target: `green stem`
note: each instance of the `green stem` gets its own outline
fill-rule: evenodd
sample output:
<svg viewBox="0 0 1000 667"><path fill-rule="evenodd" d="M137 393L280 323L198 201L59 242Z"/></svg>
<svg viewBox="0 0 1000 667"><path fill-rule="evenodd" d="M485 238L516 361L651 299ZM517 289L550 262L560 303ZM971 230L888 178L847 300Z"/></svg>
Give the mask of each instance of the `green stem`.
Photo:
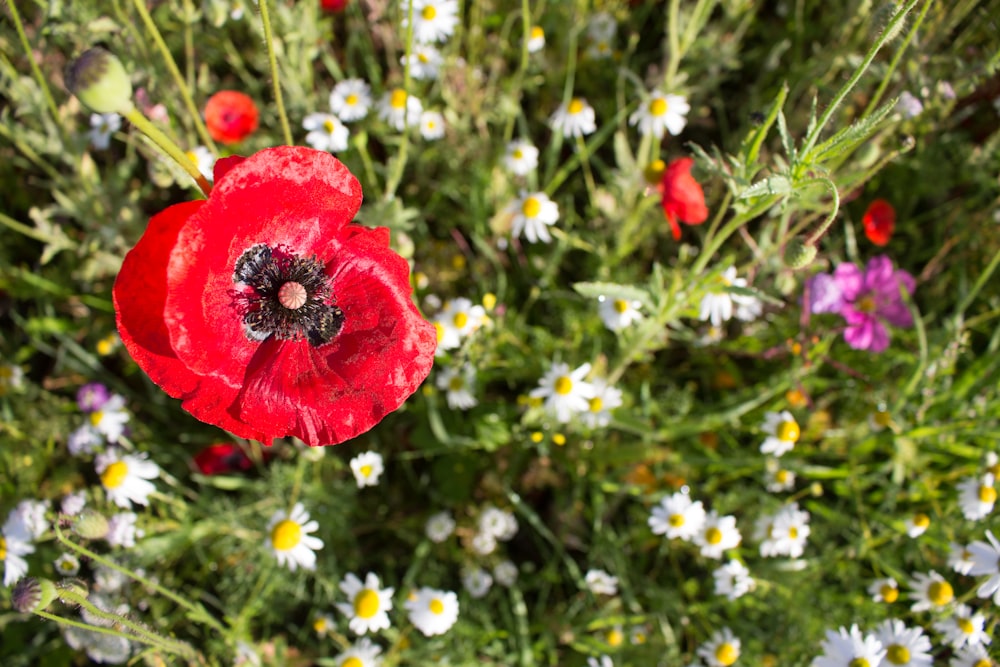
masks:
<svg viewBox="0 0 1000 667"><path fill-rule="evenodd" d="M529 0L522 0L521 5L521 14L523 31L523 35L521 49L521 56L513 90L518 91L519 95L518 102L520 102L520 94L522 90L524 77L528 66L530 55L528 48L528 42L531 36L532 29ZM511 141L513 134L513 128L517 115L512 113L508 118L504 130L504 142L505 144Z"/></svg>
<svg viewBox="0 0 1000 667"><path fill-rule="evenodd" d="M753 208L735 217L727 223L717 235L703 248L691 270L691 274L697 276L702 272L714 255L726 240L742 226L754 218L764 213L780 199L782 195L770 195L759 203Z"/></svg>
<svg viewBox="0 0 1000 667"><path fill-rule="evenodd" d="M678 25L679 19L679 8L680 0L670 0L667 22L667 32L668 46L670 54L667 70L664 77L665 86L669 91L673 86L673 81L678 69L681 57L679 41Z"/></svg>
<svg viewBox="0 0 1000 667"><path fill-rule="evenodd" d="M184 79L168 47L146 8L144 0L133 0L133 5L140 16L146 28L160 52L179 92L201 140L214 154L218 154L218 150L207 130Z"/></svg>
<svg viewBox="0 0 1000 667"><path fill-rule="evenodd" d="M54 121L61 130L62 126L59 120L58 110L53 97L45 79L33 55L30 44L23 27L22 21L16 6L16 2L11 1L6 3L10 10L14 25L35 79L44 96L46 103Z"/></svg>
<svg viewBox="0 0 1000 667"><path fill-rule="evenodd" d="M265 41L267 47L269 64L277 110L284 138L285 144L290 146L294 144L284 105L280 84L280 80L270 20L267 0L259 0L259 6Z"/></svg>
<svg viewBox="0 0 1000 667"><path fill-rule="evenodd" d="M919 16L910 30L900 48L896 50L885 74L877 89L859 120L868 117L877 107L903 55L919 30L925 18L932 3L928 0L925 4Z"/></svg>
<svg viewBox="0 0 1000 667"><path fill-rule="evenodd" d="M814 184L822 184L826 185L833 195L833 207L826 219L815 232L806 239L805 245L815 245L823 236L839 214L840 200L838 188L834 182L827 178L816 178L804 181L799 185L806 186Z"/></svg>
<svg viewBox="0 0 1000 667"><path fill-rule="evenodd" d="M411 0L407 4L408 18L405 38L403 90L407 96L404 106L404 127L398 152L393 163L392 168L386 183L385 197L387 201L392 199L402 179L408 156L409 140L409 127L407 123L409 94L410 96L411 70L410 63L413 44L413 4Z"/></svg>
<svg viewBox="0 0 1000 667"><path fill-rule="evenodd" d="M210 194L212 187L205 178L198 170L197 165L185 153L151 122L143 116L139 110L134 107L123 116L142 132L158 147L171 158L193 178L206 197Z"/></svg>

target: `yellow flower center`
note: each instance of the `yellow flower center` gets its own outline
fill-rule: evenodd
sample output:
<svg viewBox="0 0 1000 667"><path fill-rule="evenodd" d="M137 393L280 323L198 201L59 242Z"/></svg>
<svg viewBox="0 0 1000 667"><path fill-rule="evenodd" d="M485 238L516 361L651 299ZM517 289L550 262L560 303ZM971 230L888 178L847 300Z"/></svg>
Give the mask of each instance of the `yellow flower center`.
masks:
<svg viewBox="0 0 1000 667"><path fill-rule="evenodd" d="M437 342L439 345L443 339L445 334L445 330L442 324L435 322L434 325L436 330Z"/></svg>
<svg viewBox="0 0 1000 667"><path fill-rule="evenodd" d="M923 513L917 513L913 518L913 523L915 527L924 528L929 527L930 523L930 517Z"/></svg>
<svg viewBox="0 0 1000 667"><path fill-rule="evenodd" d="M458 391L463 389L465 385L464 377L460 376L453 376L449 381L448 387L452 391Z"/></svg>
<svg viewBox="0 0 1000 667"><path fill-rule="evenodd" d="M871 667L870 662L865 658L855 658L848 663L848 667Z"/></svg>
<svg viewBox="0 0 1000 667"><path fill-rule="evenodd" d="M483 297L482 304L486 310L491 310L495 307L497 302L497 298L495 294L491 293L486 293Z"/></svg>
<svg viewBox="0 0 1000 667"><path fill-rule="evenodd" d="M103 419L103 412L98 410L90 414L90 421L92 426L96 427L100 424Z"/></svg>
<svg viewBox="0 0 1000 667"><path fill-rule="evenodd" d="M624 639L624 634L618 628L614 628L607 632L606 640L608 644L612 647L618 647L623 643Z"/></svg>
<svg viewBox="0 0 1000 667"><path fill-rule="evenodd" d="M663 160L657 159L644 167L643 172L643 176L646 182L651 185L655 185L659 184L666 169L666 164Z"/></svg>
<svg viewBox="0 0 1000 667"><path fill-rule="evenodd" d="M527 197L522 204L522 213L527 218L534 218L540 213L541 207L541 202L535 197Z"/></svg>
<svg viewBox="0 0 1000 667"><path fill-rule="evenodd" d="M544 433L537 431L531 434L530 437L533 443L541 443L544 438Z"/></svg>
<svg viewBox="0 0 1000 667"><path fill-rule="evenodd" d="M112 352L115 341L113 337L107 337L100 340L96 345L96 351L101 356L107 356Z"/></svg>
<svg viewBox="0 0 1000 667"><path fill-rule="evenodd" d="M972 622L969 618L958 618L956 622L958 627L964 634L969 635L974 634L975 628Z"/></svg>
<svg viewBox="0 0 1000 667"><path fill-rule="evenodd" d="M313 628L316 632L321 634L326 632L328 629L328 624L326 618L320 617L315 619L313 623Z"/></svg>
<svg viewBox="0 0 1000 667"><path fill-rule="evenodd" d="M891 422L891 416L889 412L880 410L874 413L872 417L873 420L876 425L883 428L887 427Z"/></svg>
<svg viewBox="0 0 1000 667"><path fill-rule="evenodd" d="M783 485L789 481L790 474L789 470L781 469L775 473L775 480Z"/></svg>
<svg viewBox="0 0 1000 667"><path fill-rule="evenodd" d="M779 440L796 443L800 436L800 429L798 425L795 421L783 421L778 426L776 430L776 436Z"/></svg>
<svg viewBox="0 0 1000 667"><path fill-rule="evenodd" d="M461 329L465 327L468 323L469 317L467 313L463 312L459 312L454 315L453 319L453 323L456 328Z"/></svg>
<svg viewBox="0 0 1000 667"><path fill-rule="evenodd" d="M603 407L603 402L600 397L596 397L588 400L589 411L596 413L601 411Z"/></svg>
<svg viewBox="0 0 1000 667"><path fill-rule="evenodd" d="M531 28L530 35L531 39L535 39L535 40L544 38L545 34L543 28L539 26L534 26Z"/></svg>
<svg viewBox="0 0 1000 667"><path fill-rule="evenodd" d="M989 658L982 658L972 665L972 667L994 667L994 665Z"/></svg>
<svg viewBox="0 0 1000 667"><path fill-rule="evenodd" d="M722 541L723 534L718 528L714 527L710 527L705 533L705 538L708 543L713 545L718 544Z"/></svg>
<svg viewBox="0 0 1000 667"><path fill-rule="evenodd" d="M798 529L794 526L789 528L788 533L788 534L791 539L796 539L798 534Z"/></svg>
<svg viewBox="0 0 1000 667"><path fill-rule="evenodd" d="M909 664L911 657L911 651L905 646L897 644L894 644L888 647L886 658L890 663L897 665L904 665Z"/></svg>
<svg viewBox="0 0 1000 667"><path fill-rule="evenodd" d="M883 584L880 588L879 592L885 602L892 603L898 599L899 593L898 589L887 584Z"/></svg>
<svg viewBox="0 0 1000 667"><path fill-rule="evenodd" d="M573 115L577 115L583 111L585 106L583 101L577 98L573 98L568 105L567 110L569 114Z"/></svg>
<svg viewBox="0 0 1000 667"><path fill-rule="evenodd" d="M430 59L429 58L426 53L422 52L421 52L417 54L418 60L420 63L424 64L428 63Z"/></svg>
<svg viewBox="0 0 1000 667"><path fill-rule="evenodd" d="M715 658L723 666L727 667L735 663L739 656L739 652L737 648L728 642L724 642L715 650Z"/></svg>
<svg viewBox="0 0 1000 667"><path fill-rule="evenodd" d="M391 93L390 100L390 106L395 109L404 109L407 101L407 92L401 89L396 89Z"/></svg>
<svg viewBox="0 0 1000 667"><path fill-rule="evenodd" d="M927 595L929 600L934 604L938 606L942 606L951 602L954 598L954 594L952 586L948 582L940 581L936 581L929 586Z"/></svg>
<svg viewBox="0 0 1000 667"><path fill-rule="evenodd" d="M6 560L7 550L6 543L6 539L0 534L0 560Z"/></svg>
<svg viewBox="0 0 1000 667"><path fill-rule="evenodd" d="M559 446L564 446L566 443L566 438L562 433L553 434L552 439L553 443Z"/></svg>
<svg viewBox="0 0 1000 667"><path fill-rule="evenodd" d="M332 134L336 128L334 121L329 119L323 122L323 127L328 134Z"/></svg>
<svg viewBox="0 0 1000 667"><path fill-rule="evenodd" d="M352 93L345 97L345 104L349 106L355 106L359 101L358 95Z"/></svg>
<svg viewBox="0 0 1000 667"><path fill-rule="evenodd" d="M356 616L366 619L372 618L380 609L380 599L378 593L371 589L363 589L355 595L353 603Z"/></svg>
<svg viewBox="0 0 1000 667"><path fill-rule="evenodd" d="M860 311L864 313L874 313L876 309L875 299L871 296L866 296L855 303L855 307Z"/></svg>
<svg viewBox="0 0 1000 667"><path fill-rule="evenodd" d="M433 614L438 615L442 614L445 608L443 603L439 598L434 598L429 602L428 608Z"/></svg>
<svg viewBox="0 0 1000 667"><path fill-rule="evenodd" d="M428 5L422 10L421 15L424 20L429 21L433 20L436 16L437 12L435 6Z"/></svg>
<svg viewBox="0 0 1000 667"><path fill-rule="evenodd" d="M276 550L283 551L291 550L300 543L302 531L301 526L296 522L289 519L286 519L276 524L272 529L271 534L271 540L272 544Z"/></svg>
<svg viewBox="0 0 1000 667"><path fill-rule="evenodd" d="M515 148L512 152L512 157L516 160L521 160L524 156L524 151L520 148Z"/></svg>
<svg viewBox="0 0 1000 667"><path fill-rule="evenodd" d="M186 156L192 163L197 164L198 162L198 158L194 151L187 151L185 154Z"/></svg>
<svg viewBox="0 0 1000 667"><path fill-rule="evenodd" d="M685 525L685 518L683 514L673 514L668 517L668 522L671 526L676 528Z"/></svg>
<svg viewBox="0 0 1000 667"><path fill-rule="evenodd" d="M991 504L995 503L997 499L997 492L995 487L982 485L979 490L979 499L981 503Z"/></svg>
<svg viewBox="0 0 1000 667"><path fill-rule="evenodd" d="M620 314L624 314L628 309L628 302L622 299L618 299L613 302L613 307L616 312Z"/></svg>
<svg viewBox="0 0 1000 667"><path fill-rule="evenodd" d="M652 116L663 116L668 110L668 104L666 100L662 98L656 98L651 100L648 106L649 111Z"/></svg>
<svg viewBox="0 0 1000 667"><path fill-rule="evenodd" d="M353 656L349 657L341 663L340 667L364 667L364 663L360 658Z"/></svg>
<svg viewBox="0 0 1000 667"><path fill-rule="evenodd" d="M573 386L573 382L569 377L561 376L556 381L554 384L554 391L560 395L566 395L570 393Z"/></svg>
<svg viewBox="0 0 1000 667"><path fill-rule="evenodd" d="M123 461L117 461L110 464L100 475L102 484L105 488L112 489L118 488L124 481L128 474L128 465Z"/></svg>
<svg viewBox="0 0 1000 667"><path fill-rule="evenodd" d="M369 477L372 473L373 469L372 465L362 465L359 470L362 476L365 478Z"/></svg>

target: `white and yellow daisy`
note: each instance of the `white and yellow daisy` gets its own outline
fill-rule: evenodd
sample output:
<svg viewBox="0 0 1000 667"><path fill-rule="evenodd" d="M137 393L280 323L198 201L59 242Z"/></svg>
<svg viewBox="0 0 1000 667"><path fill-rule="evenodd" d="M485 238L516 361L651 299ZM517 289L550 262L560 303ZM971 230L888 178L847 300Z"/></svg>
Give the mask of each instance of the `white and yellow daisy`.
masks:
<svg viewBox="0 0 1000 667"><path fill-rule="evenodd" d="M457 620L459 612L459 603L455 593L423 587L412 593L404 604L409 613L409 620L420 632L426 636L440 635L448 631Z"/></svg>
<svg viewBox="0 0 1000 667"><path fill-rule="evenodd" d="M730 266L721 274L716 277L715 282L700 303L699 320L704 321L710 321L713 326L720 327L722 323L732 318L734 309L734 302L742 298L729 292L728 287L747 287L746 279L737 277L735 266Z"/></svg>
<svg viewBox="0 0 1000 667"><path fill-rule="evenodd" d="M436 379L436 386L441 390L446 392L446 401L450 409L467 410L476 406L478 402L473 392L476 384L476 368L471 364L467 362L459 366L448 366L441 370Z"/></svg>
<svg viewBox="0 0 1000 667"><path fill-rule="evenodd" d="M602 595L613 596L618 594L618 578L603 570L597 569L589 569L585 575L585 581L589 590L596 595Z"/></svg>
<svg viewBox="0 0 1000 667"><path fill-rule="evenodd" d="M594 60L601 60L610 58L614 54L614 49L612 39L598 39L590 41L584 53L587 58Z"/></svg>
<svg viewBox="0 0 1000 667"><path fill-rule="evenodd" d="M526 40L527 44L527 49L529 53L536 53L540 51L544 48L546 42L544 29L540 26L536 25L531 27Z"/></svg>
<svg viewBox="0 0 1000 667"><path fill-rule="evenodd" d="M530 141L523 139L518 139L511 142L507 145L503 159L503 163L506 169L516 175L524 176L530 173L537 168L539 151Z"/></svg>
<svg viewBox="0 0 1000 667"><path fill-rule="evenodd" d="M4 524L0 533L0 559L4 564L4 586L10 586L28 573L28 564L24 557L35 551L30 532L21 520L16 514L16 510L12 510Z"/></svg>
<svg viewBox="0 0 1000 667"><path fill-rule="evenodd" d="M821 644L823 654L813 660L812 667L858 667L862 665L877 667L885 657L886 651L880 641L873 635L865 635L855 624L848 630L842 626L839 631L827 630L826 637Z"/></svg>
<svg viewBox="0 0 1000 667"><path fill-rule="evenodd" d="M160 469L156 464L148 460L145 453L123 455L117 449L111 449L95 456L95 467L108 498L118 506L124 508L130 508L130 503L141 505L148 505L148 497L156 489L151 480L159 476Z"/></svg>
<svg viewBox="0 0 1000 667"><path fill-rule="evenodd" d="M598 657L591 656L587 658L587 667L615 667L611 657L607 655L602 655Z"/></svg>
<svg viewBox="0 0 1000 667"><path fill-rule="evenodd" d="M420 118L423 111L423 106L421 102L416 96L409 94L401 88L397 88L385 93L378 104L378 116L395 130L402 131L409 127L417 127L420 123Z"/></svg>
<svg viewBox="0 0 1000 667"><path fill-rule="evenodd" d="M588 399L588 409L581 414L581 420L588 428L603 428L609 424L612 410L622 405L622 392L616 388L609 385L602 379L595 379L591 384L593 396Z"/></svg>
<svg viewBox="0 0 1000 667"><path fill-rule="evenodd" d="M436 47L427 44L415 44L409 59L405 55L400 58L401 65L406 66L409 62L411 77L415 80L434 80L438 78L440 67L444 59Z"/></svg>
<svg viewBox="0 0 1000 667"><path fill-rule="evenodd" d="M186 156L196 165L199 172L208 182L214 182L214 166L216 162L216 156L205 146L199 145L186 152ZM102 342L108 349L110 353L110 347L117 344L118 340L117 336L111 336L98 343L98 353L103 354L101 346Z"/></svg>
<svg viewBox="0 0 1000 667"><path fill-rule="evenodd" d="M733 515L720 516L713 510L706 515L704 523L700 531L693 538L693 543L699 546L701 555L708 558L721 559L725 551L737 547L741 543L742 537L736 526L736 519Z"/></svg>
<svg viewBox="0 0 1000 667"><path fill-rule="evenodd" d="M124 433L126 424L129 420L129 416L125 408L125 400L123 396L114 394L98 409L89 414L90 426L108 441L113 442L117 441Z"/></svg>
<svg viewBox="0 0 1000 667"><path fill-rule="evenodd" d="M572 98L569 102L560 105L550 118L550 125L553 130L561 133L566 137L579 137L588 135L596 131L596 122L594 109L582 98Z"/></svg>
<svg viewBox="0 0 1000 667"><path fill-rule="evenodd" d="M445 133L445 120L442 114L437 111L424 111L420 117L419 124L421 136L426 140L431 141L439 139L443 137Z"/></svg>
<svg viewBox="0 0 1000 667"><path fill-rule="evenodd" d="M513 513L509 511L500 509L488 504L482 510L479 516L478 525L480 532L488 534L500 541L509 541L516 535L518 528L518 523Z"/></svg>
<svg viewBox="0 0 1000 667"><path fill-rule="evenodd" d="M437 329L438 345L438 350L441 351L458 348L461 344L462 340L476 331L483 326L486 316L485 307L475 304L469 299L460 297L446 302L444 308L433 321Z"/></svg>
<svg viewBox="0 0 1000 667"><path fill-rule="evenodd" d="M931 522L930 517L924 513L917 513L907 518L904 523L907 534L910 538L915 538L925 533Z"/></svg>
<svg viewBox="0 0 1000 667"><path fill-rule="evenodd" d="M987 530L986 533L989 543L978 541L971 542L968 547L973 564L968 573L972 576L990 576L987 580L981 584L977 590L977 597L986 598L993 596L994 603L1000 605L1000 543L991 531Z"/></svg>
<svg viewBox="0 0 1000 667"><path fill-rule="evenodd" d="M915 612L930 610L943 610L954 602L954 591L952 586L940 575L935 571L931 570L926 574L917 572L913 575L913 579L910 583L911 592L910 596L914 601L910 609Z"/></svg>
<svg viewBox="0 0 1000 667"><path fill-rule="evenodd" d="M49 530L50 523L47 517L51 503L47 500L24 499L20 501L9 515L11 521L17 520L24 528L31 539L36 540Z"/></svg>
<svg viewBox="0 0 1000 667"><path fill-rule="evenodd" d="M759 549L762 557L788 556L795 559L802 555L806 541L811 531L809 524L810 513L799 509L797 503L792 503L779 510L775 515L768 517L763 517L761 524L764 534Z"/></svg>
<svg viewBox="0 0 1000 667"><path fill-rule="evenodd" d="M730 600L734 600L753 590L755 582L746 566L738 561L730 559L726 564L722 565L713 572L714 586L714 594L726 597Z"/></svg>
<svg viewBox="0 0 1000 667"><path fill-rule="evenodd" d="M785 411L778 412L766 412L761 429L768 436L759 447L761 453L779 457L794 448L801 434L799 426L790 412Z"/></svg>
<svg viewBox="0 0 1000 667"><path fill-rule="evenodd" d="M103 446L103 440L99 433L88 423L79 427L70 433L67 439L67 449L72 456L86 456L92 454Z"/></svg>
<svg viewBox="0 0 1000 667"><path fill-rule="evenodd" d="M273 515L267 526L268 533L267 546L272 550L280 565L286 566L293 572L300 566L306 570L314 570L316 563L315 551L323 548L324 542L311 534L319 528L318 522L311 520L302 503L296 503L290 513L280 510Z"/></svg>
<svg viewBox="0 0 1000 667"><path fill-rule="evenodd" d="M724 627L714 632L710 639L699 647L696 652L705 662L708 667L729 667L737 661L740 655L741 645L740 639L736 637L728 627Z"/></svg>
<svg viewBox="0 0 1000 667"><path fill-rule="evenodd" d="M413 40L418 43L441 42L446 40L453 33L458 21L458 0L411 0L413 21ZM403 3L403 26L404 30L408 27L410 7Z"/></svg>
<svg viewBox="0 0 1000 667"><path fill-rule="evenodd" d="M55 571L60 575L66 577L71 577L76 575L80 569L80 563L78 558L71 554L65 553L54 561Z"/></svg>
<svg viewBox="0 0 1000 667"><path fill-rule="evenodd" d="M993 511L998 495L995 486L995 476L991 473L987 473L981 476L966 478L958 484L960 508L965 518L971 521L976 521L984 518Z"/></svg>
<svg viewBox="0 0 1000 667"><path fill-rule="evenodd" d="M443 511L434 514L429 517L425 526L425 533L430 540L435 543L442 543L451 536L455 529L456 523L449 512Z"/></svg>
<svg viewBox="0 0 1000 667"><path fill-rule="evenodd" d="M346 650L334 657L333 664L337 667L380 667L382 663L380 656L383 649L366 637L360 639L353 645Z"/></svg>
<svg viewBox="0 0 1000 667"><path fill-rule="evenodd" d="M782 467L776 458L767 458L765 465L765 481L766 489L772 493L777 493L787 491L794 489L796 477L794 472Z"/></svg>
<svg viewBox="0 0 1000 667"><path fill-rule="evenodd" d="M653 508L648 523L654 534L664 535L669 539L679 538L690 542L703 529L706 516L705 510L701 501L692 501L687 493L681 491L662 499L660 503Z"/></svg>
<svg viewBox="0 0 1000 667"><path fill-rule="evenodd" d="M590 363L584 363L571 372L568 364L557 362L552 364L549 370L539 381L539 387L530 392L530 397L544 399L544 408L561 423L568 423L573 416L589 410L589 401L594 395L592 385L584 380L591 369Z"/></svg>
<svg viewBox="0 0 1000 667"><path fill-rule="evenodd" d="M18 391L24 388L24 371L19 365L8 363L0 363L0 396L6 395L12 391Z"/></svg>
<svg viewBox="0 0 1000 667"><path fill-rule="evenodd" d="M595 40L603 39L607 40L612 38L616 35L618 24L615 18L609 12L600 11L592 14L589 19L587 24L586 33L589 38Z"/></svg>
<svg viewBox="0 0 1000 667"><path fill-rule="evenodd" d="M974 645L962 648L954 654L949 663L949 667L997 667L997 663L991 659L984 645Z"/></svg>
<svg viewBox="0 0 1000 667"><path fill-rule="evenodd" d="M336 629L336 623L332 615L328 614L317 614L312 623L312 627L318 636L323 637Z"/></svg>
<svg viewBox="0 0 1000 667"><path fill-rule="evenodd" d="M475 533L473 537L469 540L468 546L476 555L485 556L491 554L497 549L497 538L491 533L480 530Z"/></svg>
<svg viewBox="0 0 1000 667"><path fill-rule="evenodd" d="M380 476L384 471L384 464L382 455L373 451L366 451L352 458L349 463L351 469L355 477L358 488L378 485Z"/></svg>
<svg viewBox="0 0 1000 667"><path fill-rule="evenodd" d="M117 113L93 113L90 117L90 122L91 128L89 132L90 142L95 149L100 150L104 150L108 148L110 144L111 135L120 129L122 120L121 116Z"/></svg>
<svg viewBox="0 0 1000 667"><path fill-rule="evenodd" d="M311 113L304 117L302 125L304 129L308 130L305 140L308 145L317 150L331 152L337 152L347 150L349 143L349 131L345 124L335 115L330 113Z"/></svg>
<svg viewBox="0 0 1000 667"><path fill-rule="evenodd" d="M874 580L868 587L868 592L872 597L873 601L878 602L885 602L890 604L896 602L899 597L899 589L898 584L894 578L882 578Z"/></svg>
<svg viewBox="0 0 1000 667"><path fill-rule="evenodd" d="M522 193L520 198L512 203L505 209L506 213L513 215L511 235L517 239L523 235L529 243L543 242L547 243L551 242L551 236L548 231L547 227L555 224L559 218L559 212L558 205L543 192L534 192L530 193Z"/></svg>
<svg viewBox="0 0 1000 667"><path fill-rule="evenodd" d="M961 575L968 575L974 565L972 558L972 553L967 546L957 543L951 542L949 548L949 552L947 561L952 570Z"/></svg>
<svg viewBox="0 0 1000 667"><path fill-rule="evenodd" d="M80 513L86 504L86 495L84 491L78 491L66 495L62 500L60 504L60 509L63 515L74 516Z"/></svg>
<svg viewBox="0 0 1000 667"><path fill-rule="evenodd" d="M464 587L472 599L478 599L483 598L488 592L492 586L493 582L493 577L484 569L480 567L473 567L463 571L461 579Z"/></svg>
<svg viewBox="0 0 1000 667"><path fill-rule="evenodd" d="M630 125L637 126L641 136L651 135L661 140L666 131L675 136L682 132L686 124L686 115L691 109L685 97L666 94L659 90L653 90L637 111L633 112L629 118Z"/></svg>
<svg viewBox="0 0 1000 667"><path fill-rule="evenodd" d="M602 295L598 299L598 313L606 328L612 331L621 331L644 317L640 311L642 305L641 301Z"/></svg>
<svg viewBox="0 0 1000 667"><path fill-rule="evenodd" d="M933 656L929 653L932 648L931 642L920 627L908 628L900 619L886 619L875 630L875 636L882 644L886 652L883 665L898 667L933 667Z"/></svg>
<svg viewBox="0 0 1000 667"><path fill-rule="evenodd" d="M136 524L138 517L136 513L132 512L122 512L114 515L108 518L108 530L104 539L112 546L119 546L125 548L133 548L136 544L136 537L141 536L141 531L137 530Z"/></svg>
<svg viewBox="0 0 1000 667"><path fill-rule="evenodd" d="M337 115L343 122L348 123L363 119L368 113L372 104L371 90L369 84L361 79L354 78L344 80L335 85L329 97L329 104L331 112Z"/></svg>
<svg viewBox="0 0 1000 667"><path fill-rule="evenodd" d="M934 629L943 636L944 641L954 648L957 649L967 645L990 644L993 638L984 631L986 618L982 613L978 613L966 604L957 604L953 614L935 621L933 625Z"/></svg>
<svg viewBox="0 0 1000 667"><path fill-rule="evenodd" d="M348 597L349 603L337 603L336 607L350 619L349 629L356 634L373 633L390 627L390 621L387 612L393 608L392 597L395 588L380 588L379 578L373 573L367 573L364 583L353 573L347 573L339 585L340 590Z"/></svg>

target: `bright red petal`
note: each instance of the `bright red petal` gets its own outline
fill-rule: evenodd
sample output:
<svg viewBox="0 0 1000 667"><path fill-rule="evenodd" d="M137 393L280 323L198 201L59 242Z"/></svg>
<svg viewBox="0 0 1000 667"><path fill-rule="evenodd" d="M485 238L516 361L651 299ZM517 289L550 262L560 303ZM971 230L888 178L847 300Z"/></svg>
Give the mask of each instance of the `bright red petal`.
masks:
<svg viewBox="0 0 1000 667"><path fill-rule="evenodd" d="M708 218L708 210L705 204L704 193L701 186L690 173L694 160L690 158L680 158L671 162L665 171L661 181L662 205L665 213L672 226L676 226L678 218L681 222L692 225L702 224ZM675 239L679 238L679 230L674 230Z"/></svg>
<svg viewBox="0 0 1000 667"><path fill-rule="evenodd" d="M896 215L894 209L890 203L882 199L876 199L870 204L863 217L863 224L867 238L874 244L878 246L885 246L889 241L894 231Z"/></svg>

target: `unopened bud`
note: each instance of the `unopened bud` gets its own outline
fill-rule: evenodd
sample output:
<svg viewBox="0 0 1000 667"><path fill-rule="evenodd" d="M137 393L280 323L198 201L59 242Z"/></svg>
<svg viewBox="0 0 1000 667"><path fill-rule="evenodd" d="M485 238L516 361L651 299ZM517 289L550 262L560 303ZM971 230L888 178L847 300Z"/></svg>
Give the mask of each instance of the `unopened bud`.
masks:
<svg viewBox="0 0 1000 667"><path fill-rule="evenodd" d="M75 533L84 538L89 539L102 539L106 537L109 531L109 526L108 519L100 513L91 509L84 509L75 519L72 529Z"/></svg>
<svg viewBox="0 0 1000 667"><path fill-rule="evenodd" d="M120 60L104 48L94 47L85 52L69 65L65 74L66 86L84 105L93 111L101 113L115 113L125 114L133 109L131 81Z"/></svg>
<svg viewBox="0 0 1000 667"><path fill-rule="evenodd" d="M85 600L89 594L89 589L87 585L83 580L76 578L67 578L55 585L56 594L61 601L66 604L73 605L79 604L81 600Z"/></svg>
<svg viewBox="0 0 1000 667"><path fill-rule="evenodd" d="M799 269L807 267L815 258L817 253L817 249L814 245L808 244L797 238L793 238L787 243L784 254L784 264L791 269Z"/></svg>
<svg viewBox="0 0 1000 667"><path fill-rule="evenodd" d="M45 610L57 596L55 586L50 580L27 577L18 581L12 592L12 605L15 610L21 613L32 613Z"/></svg>

